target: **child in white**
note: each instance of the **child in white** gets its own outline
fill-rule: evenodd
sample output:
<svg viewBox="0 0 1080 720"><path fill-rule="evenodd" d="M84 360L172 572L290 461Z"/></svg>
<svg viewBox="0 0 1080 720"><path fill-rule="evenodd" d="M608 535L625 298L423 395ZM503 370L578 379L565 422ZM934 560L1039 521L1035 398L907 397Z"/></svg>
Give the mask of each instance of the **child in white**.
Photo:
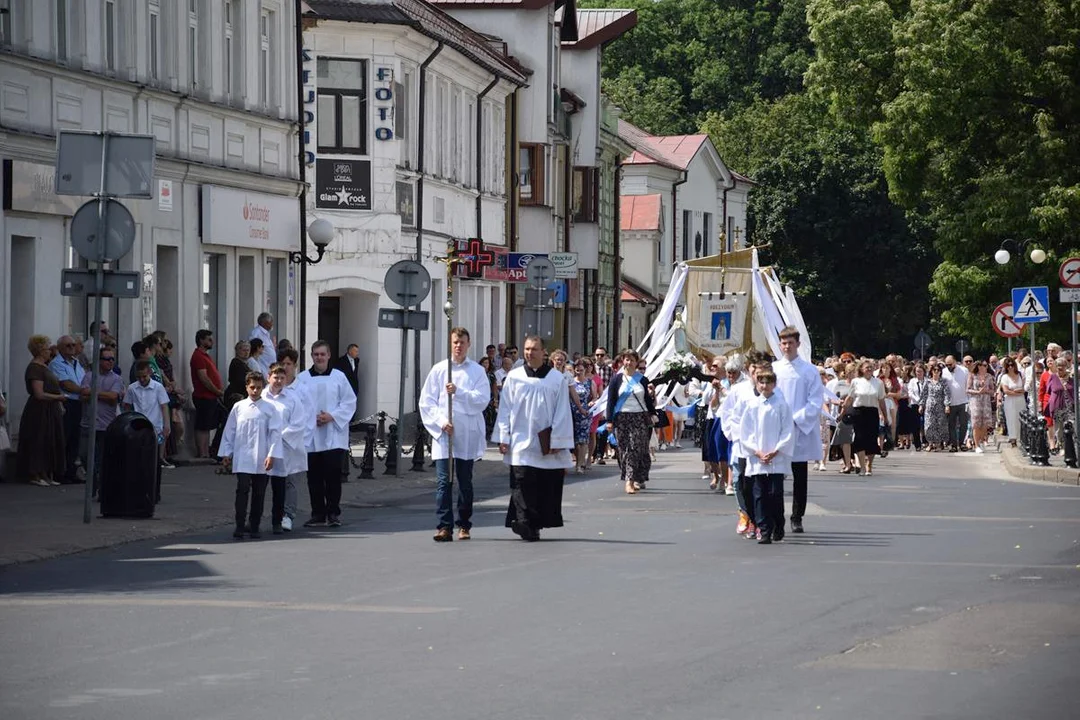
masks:
<svg viewBox="0 0 1080 720"><path fill-rule="evenodd" d="M236 527L232 537L242 539L245 531L244 522L247 513L249 522L248 534L253 540L261 537L259 528L269 476L277 461L283 465L282 420L277 408L261 399L265 380L260 372L248 372L246 379L247 398L236 403L227 420L219 450L226 469L236 473L237 479L235 510ZM250 493L251 498L250 509L248 514L248 499Z"/></svg>
<svg viewBox="0 0 1080 720"><path fill-rule="evenodd" d="M783 477L791 471L791 453L794 441L792 413L782 396L775 392L776 377L772 370L757 372L755 380L756 396L747 402L740 424L739 436L741 445L747 457L746 474L753 482L754 511L758 543L771 544L774 530L782 530L784 526Z"/></svg>
<svg viewBox="0 0 1080 720"><path fill-rule="evenodd" d="M123 397L124 410L128 412L137 412L145 416L154 427L158 445L159 457L170 433L171 427L168 395L163 385L152 378L151 364L145 360L140 360L134 365L136 381L128 386ZM161 502L161 466L160 458L156 470L155 493L155 502Z"/></svg>
<svg viewBox="0 0 1080 720"><path fill-rule="evenodd" d="M263 400L277 410L282 420L281 436L283 445L283 462L275 464L269 473L272 492L272 510L273 532L277 534L292 530L292 519L285 514L285 503L287 479L303 476L307 469L306 435L310 417L299 394L286 388L287 372L282 364L274 362L269 371L270 384L262 391Z"/></svg>

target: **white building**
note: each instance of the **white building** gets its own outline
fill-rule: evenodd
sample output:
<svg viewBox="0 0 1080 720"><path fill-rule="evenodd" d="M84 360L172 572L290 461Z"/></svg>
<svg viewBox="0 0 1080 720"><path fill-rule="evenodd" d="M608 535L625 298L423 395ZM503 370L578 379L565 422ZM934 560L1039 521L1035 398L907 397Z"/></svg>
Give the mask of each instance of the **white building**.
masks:
<svg viewBox="0 0 1080 720"><path fill-rule="evenodd" d="M516 93L511 115L517 121L511 124L512 144L517 150L511 154L511 177L516 185L516 213L511 216L511 249L524 253L547 253L573 250L569 197L572 180L571 133L570 114L581 109L578 99L562 90L562 43L577 41L576 0L432 0L433 4L495 41L504 43L513 57L529 69L528 86ZM515 337L507 339L519 343L524 333L524 286L517 287L517 309L514 320ZM556 345L570 339L564 309L556 311L555 328ZM579 261L579 269L597 269L595 264L582 266Z"/></svg>
<svg viewBox="0 0 1080 720"><path fill-rule="evenodd" d="M360 345L361 377L358 411L363 417L380 410L396 416L400 381L402 331L378 328L378 308L395 306L384 292L384 275L396 261L421 259L432 279L431 293L421 307L430 313L430 331L410 333L406 380L406 408L414 408L413 390L432 364L447 354L446 323L442 309L446 294L446 269L436 258L446 255L448 242L480 237L489 249L508 246L507 122L510 97L526 83L527 73L487 39L422 0L394 0L345 3L333 0L309 0L305 20L306 96L313 119L307 138L311 161L308 219L326 218L338 231L324 261L308 267L307 338L326 338L340 355L351 342ZM485 344L505 339L505 317L513 302L512 285L480 279L459 279L455 284L455 324L470 329L474 358L483 354Z"/></svg>
<svg viewBox="0 0 1080 720"><path fill-rule="evenodd" d="M106 317L118 339L122 368L130 367L129 345L153 329L165 329L175 344L174 363L180 384L190 387L188 362L197 329L215 331L218 366L226 367L236 338L246 338L260 311L274 312L281 338L295 333L297 292L287 252L299 247L298 139L296 135L295 30L292 0L12 0L0 20L0 155L3 159L3 206L0 227L0 384L10 395L10 421L16 432L25 397L23 374L29 359L25 343L31 334L87 333L92 307L90 299L60 297L61 269L86 264L73 254L67 232L73 212L86 199L54 194L56 133L62 130L152 134L156 139L155 197L151 200L124 200L138 226L134 250L116 264L118 268L143 272L153 285L139 300L108 301Z"/></svg>
<svg viewBox="0 0 1080 720"><path fill-rule="evenodd" d="M661 208L666 215L655 257L658 267L655 286L644 288L663 298L675 264L682 261L720 253L745 246L747 196L754 182L728 169L707 135L651 136L629 123L619 120L619 136L636 149L624 161L621 183L622 195L660 195Z"/></svg>

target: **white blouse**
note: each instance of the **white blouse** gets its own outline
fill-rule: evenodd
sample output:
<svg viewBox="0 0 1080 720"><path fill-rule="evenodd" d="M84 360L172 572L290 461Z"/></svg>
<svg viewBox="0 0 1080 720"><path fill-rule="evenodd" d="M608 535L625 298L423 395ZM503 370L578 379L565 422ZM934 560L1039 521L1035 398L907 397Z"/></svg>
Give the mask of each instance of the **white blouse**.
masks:
<svg viewBox="0 0 1080 720"><path fill-rule="evenodd" d="M885 391L883 383L877 378L868 379L861 377L857 377L852 382L851 396L854 398L853 403L853 407L868 407L879 408L879 402L885 398Z"/></svg>

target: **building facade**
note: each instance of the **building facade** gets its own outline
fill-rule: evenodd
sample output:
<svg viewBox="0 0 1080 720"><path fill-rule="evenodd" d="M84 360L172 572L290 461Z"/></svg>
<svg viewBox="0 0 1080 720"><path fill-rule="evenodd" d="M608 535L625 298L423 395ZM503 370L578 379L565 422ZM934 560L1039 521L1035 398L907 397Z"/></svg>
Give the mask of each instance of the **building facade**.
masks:
<svg viewBox="0 0 1080 720"><path fill-rule="evenodd" d="M427 3L409 0L347 4L309 0L305 21L305 96L310 124L305 136L312 189L308 196L307 218L324 218L334 225L337 234L323 261L308 268L307 337L327 339L340 355L351 342L360 345L361 378L358 411L362 417L382 410L396 416L400 381L402 331L379 327L379 307L395 307L383 290L385 274L397 261L420 259L433 281L422 309L430 313L430 330L409 334L406 370L406 407L413 408L416 379L447 353L446 322L442 309L446 295L447 271L438 258L446 255L448 242L478 238L492 251L508 244L507 111L515 91L526 83L526 73L475 32ZM455 323L471 330L474 357L482 355L485 344L505 339L505 316L513 306L512 285L480 278L455 280Z"/></svg>
<svg viewBox="0 0 1080 720"><path fill-rule="evenodd" d="M26 396L22 375L30 358L25 345L30 334L87 334L93 306L89 297L61 297L61 269L87 265L72 250L69 233L73 212L87 199L55 194L56 134L65 130L153 135L156 155L152 200L123 200L136 222L135 248L112 267L142 274L142 296L136 300L106 300L105 317L118 340L122 367L130 367L129 345L154 329L164 329L175 342L174 362L181 387L190 387L187 362L198 329L215 331L217 364L226 366L235 340L247 337L260 311L274 313L280 338L296 331L298 289L288 253L300 243L294 12L288 0L14 0L0 19L0 155L3 160L3 211L0 215L0 272L5 281L0 297L0 385L9 393L10 423L15 431Z"/></svg>

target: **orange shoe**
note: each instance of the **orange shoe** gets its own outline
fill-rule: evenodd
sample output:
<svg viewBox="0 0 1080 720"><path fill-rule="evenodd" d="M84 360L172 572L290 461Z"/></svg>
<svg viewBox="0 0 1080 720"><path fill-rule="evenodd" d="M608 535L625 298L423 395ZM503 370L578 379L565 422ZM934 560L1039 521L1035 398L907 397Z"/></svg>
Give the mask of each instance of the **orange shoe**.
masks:
<svg viewBox="0 0 1080 720"><path fill-rule="evenodd" d="M748 515L744 512L740 510L739 513L739 522L736 530L737 534L743 534L747 531L749 524L749 519Z"/></svg>

